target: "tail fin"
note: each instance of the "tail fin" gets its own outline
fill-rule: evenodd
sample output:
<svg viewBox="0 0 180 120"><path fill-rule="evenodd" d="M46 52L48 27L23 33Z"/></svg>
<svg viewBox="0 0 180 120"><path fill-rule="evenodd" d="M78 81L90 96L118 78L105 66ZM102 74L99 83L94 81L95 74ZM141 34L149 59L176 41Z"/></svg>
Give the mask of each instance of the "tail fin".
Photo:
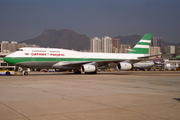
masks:
<svg viewBox="0 0 180 120"><path fill-rule="evenodd" d="M143 38L137 43L129 53L136 54L148 54L149 47L151 42L152 36L152 34L148 33L146 34L145 34Z"/></svg>
<svg viewBox="0 0 180 120"><path fill-rule="evenodd" d="M178 55L174 58L178 60L180 59L180 55Z"/></svg>
<svg viewBox="0 0 180 120"><path fill-rule="evenodd" d="M158 56L156 56L156 59L152 62L156 63L160 62L160 57Z"/></svg>

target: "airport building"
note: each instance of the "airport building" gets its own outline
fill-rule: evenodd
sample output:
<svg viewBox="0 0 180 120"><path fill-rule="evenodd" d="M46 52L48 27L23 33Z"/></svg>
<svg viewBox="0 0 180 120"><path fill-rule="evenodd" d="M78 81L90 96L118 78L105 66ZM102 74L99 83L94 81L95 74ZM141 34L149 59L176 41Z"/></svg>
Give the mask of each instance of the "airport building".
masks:
<svg viewBox="0 0 180 120"><path fill-rule="evenodd" d="M180 60L164 60L164 70L177 70L177 68L180 68Z"/></svg>

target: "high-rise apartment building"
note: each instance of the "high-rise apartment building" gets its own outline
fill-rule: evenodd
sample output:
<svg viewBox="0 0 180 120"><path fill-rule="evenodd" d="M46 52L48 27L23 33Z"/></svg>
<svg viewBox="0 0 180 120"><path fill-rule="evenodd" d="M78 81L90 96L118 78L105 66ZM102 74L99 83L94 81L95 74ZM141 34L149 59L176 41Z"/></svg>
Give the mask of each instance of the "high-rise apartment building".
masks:
<svg viewBox="0 0 180 120"><path fill-rule="evenodd" d="M2 41L0 44L0 52L5 53L14 52L20 48L23 47L39 47L39 46L34 44L30 45L28 45L25 43L21 43L19 44L15 41L11 41L10 43L7 41Z"/></svg>
<svg viewBox="0 0 180 120"><path fill-rule="evenodd" d="M101 52L102 47L101 46L101 39L97 38L99 37L95 37L91 39L90 40L90 51L93 52Z"/></svg>
<svg viewBox="0 0 180 120"><path fill-rule="evenodd" d="M116 38L112 38L112 53L118 53L119 51L119 49L120 39Z"/></svg>
<svg viewBox="0 0 180 120"><path fill-rule="evenodd" d="M160 47L160 51L163 52L163 42L162 37L153 37L151 41L151 46L156 47Z"/></svg>
<svg viewBox="0 0 180 120"><path fill-rule="evenodd" d="M101 39L102 47L102 52L107 53L112 53L112 38L108 37L110 36L106 36Z"/></svg>
<svg viewBox="0 0 180 120"><path fill-rule="evenodd" d="M128 53L130 51L131 47L129 44L120 44L119 47L120 45L119 49L119 53Z"/></svg>
<svg viewBox="0 0 180 120"><path fill-rule="evenodd" d="M0 52L9 53L9 42L7 41L2 41L0 45L0 49L1 47Z"/></svg>
<svg viewBox="0 0 180 120"><path fill-rule="evenodd" d="M180 55L180 46L177 46L175 49L175 53L179 55Z"/></svg>
<svg viewBox="0 0 180 120"><path fill-rule="evenodd" d="M172 45L164 47L165 53L170 54L175 54L175 46Z"/></svg>
<svg viewBox="0 0 180 120"><path fill-rule="evenodd" d="M11 41L11 43L9 45L9 51L12 51L13 52L17 50L18 48L18 43L15 41Z"/></svg>
<svg viewBox="0 0 180 120"><path fill-rule="evenodd" d="M150 46L149 49L148 54L151 55L156 55L161 54L161 50L160 49L162 48L155 46Z"/></svg>

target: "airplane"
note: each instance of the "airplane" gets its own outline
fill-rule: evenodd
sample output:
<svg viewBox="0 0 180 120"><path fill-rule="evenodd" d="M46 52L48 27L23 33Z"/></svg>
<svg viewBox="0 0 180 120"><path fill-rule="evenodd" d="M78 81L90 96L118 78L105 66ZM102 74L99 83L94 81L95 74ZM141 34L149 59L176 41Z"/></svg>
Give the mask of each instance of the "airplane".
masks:
<svg viewBox="0 0 180 120"><path fill-rule="evenodd" d="M169 59L171 60L180 60L180 55L178 55L175 54L171 56L173 57Z"/></svg>
<svg viewBox="0 0 180 120"><path fill-rule="evenodd" d="M145 69L150 70L150 67L152 67L156 65L161 64L160 60L161 59L157 56L155 60L153 61L144 61L138 62L133 64L134 69L136 70L140 70L145 71Z"/></svg>
<svg viewBox="0 0 180 120"><path fill-rule="evenodd" d="M129 53L104 53L84 52L80 52L71 50L54 48L29 48L27 47L18 49L17 51L10 54L4 57L4 61L8 63L22 67L32 68L47 69L59 69L63 71L68 70L73 70L75 74L81 74L82 71L86 74L91 73L96 74L99 67L102 67L107 66L111 63L115 63L116 64L118 69L121 70L129 70L133 69L133 63L139 62L141 58L147 57L149 56L148 52L150 43L151 43L152 35L151 33L146 33L143 37L133 48ZM126 61L127 62L122 62L122 61Z"/></svg>

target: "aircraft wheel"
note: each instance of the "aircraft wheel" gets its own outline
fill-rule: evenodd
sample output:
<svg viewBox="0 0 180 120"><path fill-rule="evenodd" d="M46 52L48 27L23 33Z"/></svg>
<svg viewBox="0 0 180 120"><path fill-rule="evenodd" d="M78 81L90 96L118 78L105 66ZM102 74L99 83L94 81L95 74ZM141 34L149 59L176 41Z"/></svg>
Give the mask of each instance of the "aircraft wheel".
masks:
<svg viewBox="0 0 180 120"><path fill-rule="evenodd" d="M91 72L89 73L85 72L85 74L97 74L97 71L93 72Z"/></svg>
<svg viewBox="0 0 180 120"><path fill-rule="evenodd" d="M6 75L10 75L10 72L6 72Z"/></svg>
<svg viewBox="0 0 180 120"><path fill-rule="evenodd" d="M74 74L81 74L81 71L79 70L74 70Z"/></svg>
<svg viewBox="0 0 180 120"><path fill-rule="evenodd" d="M24 75L28 75L28 72L26 71L25 70Z"/></svg>

